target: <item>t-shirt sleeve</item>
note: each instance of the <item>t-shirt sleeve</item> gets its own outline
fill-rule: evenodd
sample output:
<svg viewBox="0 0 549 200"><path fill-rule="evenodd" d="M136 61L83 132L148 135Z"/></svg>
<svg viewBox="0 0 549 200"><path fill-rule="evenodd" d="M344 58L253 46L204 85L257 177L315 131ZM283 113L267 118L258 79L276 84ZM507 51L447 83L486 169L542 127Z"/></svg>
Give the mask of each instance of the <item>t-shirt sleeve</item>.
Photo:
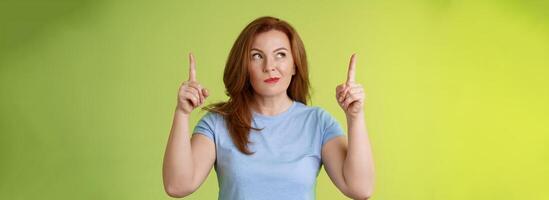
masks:
<svg viewBox="0 0 549 200"><path fill-rule="evenodd" d="M344 135L343 130L337 120L326 111L322 109L320 109L320 119L321 123L323 126L322 141L322 145L323 145L328 141L333 138L337 136L342 136Z"/></svg>
<svg viewBox="0 0 549 200"><path fill-rule="evenodd" d="M193 136L195 134L201 134L213 140L214 140L215 132L215 124L216 122L214 113L209 112L203 116L198 122L194 128L193 132Z"/></svg>

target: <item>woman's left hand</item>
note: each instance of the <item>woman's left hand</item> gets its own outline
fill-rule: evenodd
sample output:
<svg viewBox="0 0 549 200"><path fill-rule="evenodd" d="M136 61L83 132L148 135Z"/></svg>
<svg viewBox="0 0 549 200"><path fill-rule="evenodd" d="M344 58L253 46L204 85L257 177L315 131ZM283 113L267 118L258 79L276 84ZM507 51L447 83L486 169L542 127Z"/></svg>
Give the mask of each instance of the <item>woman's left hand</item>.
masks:
<svg viewBox="0 0 549 200"><path fill-rule="evenodd" d="M365 94L362 85L355 82L355 72L356 54L353 54L350 61L348 71L347 79L346 83L341 84L336 87L336 99L348 118L351 117L355 117L363 115L363 110L365 98Z"/></svg>

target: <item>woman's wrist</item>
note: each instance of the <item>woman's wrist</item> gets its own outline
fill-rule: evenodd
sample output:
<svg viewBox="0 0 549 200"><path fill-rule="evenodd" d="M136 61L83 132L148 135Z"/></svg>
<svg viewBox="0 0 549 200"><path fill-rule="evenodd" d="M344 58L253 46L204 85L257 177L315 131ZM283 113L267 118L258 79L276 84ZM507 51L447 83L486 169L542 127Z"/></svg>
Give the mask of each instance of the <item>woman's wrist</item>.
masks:
<svg viewBox="0 0 549 200"><path fill-rule="evenodd" d="M345 113L346 117L347 120L350 121L363 120L364 118L364 113L365 112L361 111L357 113L348 114L350 113Z"/></svg>
<svg viewBox="0 0 549 200"><path fill-rule="evenodd" d="M183 109L178 106L176 106L175 113L175 114L188 119L189 117L190 119L190 113L186 113Z"/></svg>

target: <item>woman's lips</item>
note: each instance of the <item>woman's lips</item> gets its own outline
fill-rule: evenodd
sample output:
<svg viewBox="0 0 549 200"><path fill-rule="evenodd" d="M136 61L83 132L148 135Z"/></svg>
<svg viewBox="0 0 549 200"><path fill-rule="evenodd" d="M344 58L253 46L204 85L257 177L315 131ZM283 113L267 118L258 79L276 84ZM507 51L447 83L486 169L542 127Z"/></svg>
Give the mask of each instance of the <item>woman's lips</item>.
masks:
<svg viewBox="0 0 549 200"><path fill-rule="evenodd" d="M264 82L271 84L277 83L280 78L271 78L264 80Z"/></svg>

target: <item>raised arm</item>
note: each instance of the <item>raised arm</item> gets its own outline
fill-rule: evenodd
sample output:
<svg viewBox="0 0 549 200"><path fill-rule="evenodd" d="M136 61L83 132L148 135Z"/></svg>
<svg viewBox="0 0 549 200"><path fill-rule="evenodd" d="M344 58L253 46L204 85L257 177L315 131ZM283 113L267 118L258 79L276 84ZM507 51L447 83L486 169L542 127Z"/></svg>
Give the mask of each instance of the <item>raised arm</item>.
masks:
<svg viewBox="0 0 549 200"><path fill-rule="evenodd" d="M196 69L193 55L189 54L190 65L189 68L189 79L183 83L179 89L177 106L175 110L172 126L165 152L163 164L163 178L164 188L167 194L172 197L185 197L196 191L206 178L211 170L215 161L215 145L208 137L198 134L194 135L190 140L190 133L189 119L192 111L203 104L208 95L208 91L200 86L196 79Z"/></svg>
<svg viewBox="0 0 549 200"><path fill-rule="evenodd" d="M327 142L322 149L322 155L324 164L328 175L341 192L347 196L354 199L366 199L370 198L373 192L374 182L374 167L371 149L363 111L363 107L365 96L362 86L354 82L355 72L355 56L353 53L349 66L347 82L341 85L336 88L336 97L340 106L346 114L348 131L348 138L346 141L344 137L337 137Z"/></svg>

